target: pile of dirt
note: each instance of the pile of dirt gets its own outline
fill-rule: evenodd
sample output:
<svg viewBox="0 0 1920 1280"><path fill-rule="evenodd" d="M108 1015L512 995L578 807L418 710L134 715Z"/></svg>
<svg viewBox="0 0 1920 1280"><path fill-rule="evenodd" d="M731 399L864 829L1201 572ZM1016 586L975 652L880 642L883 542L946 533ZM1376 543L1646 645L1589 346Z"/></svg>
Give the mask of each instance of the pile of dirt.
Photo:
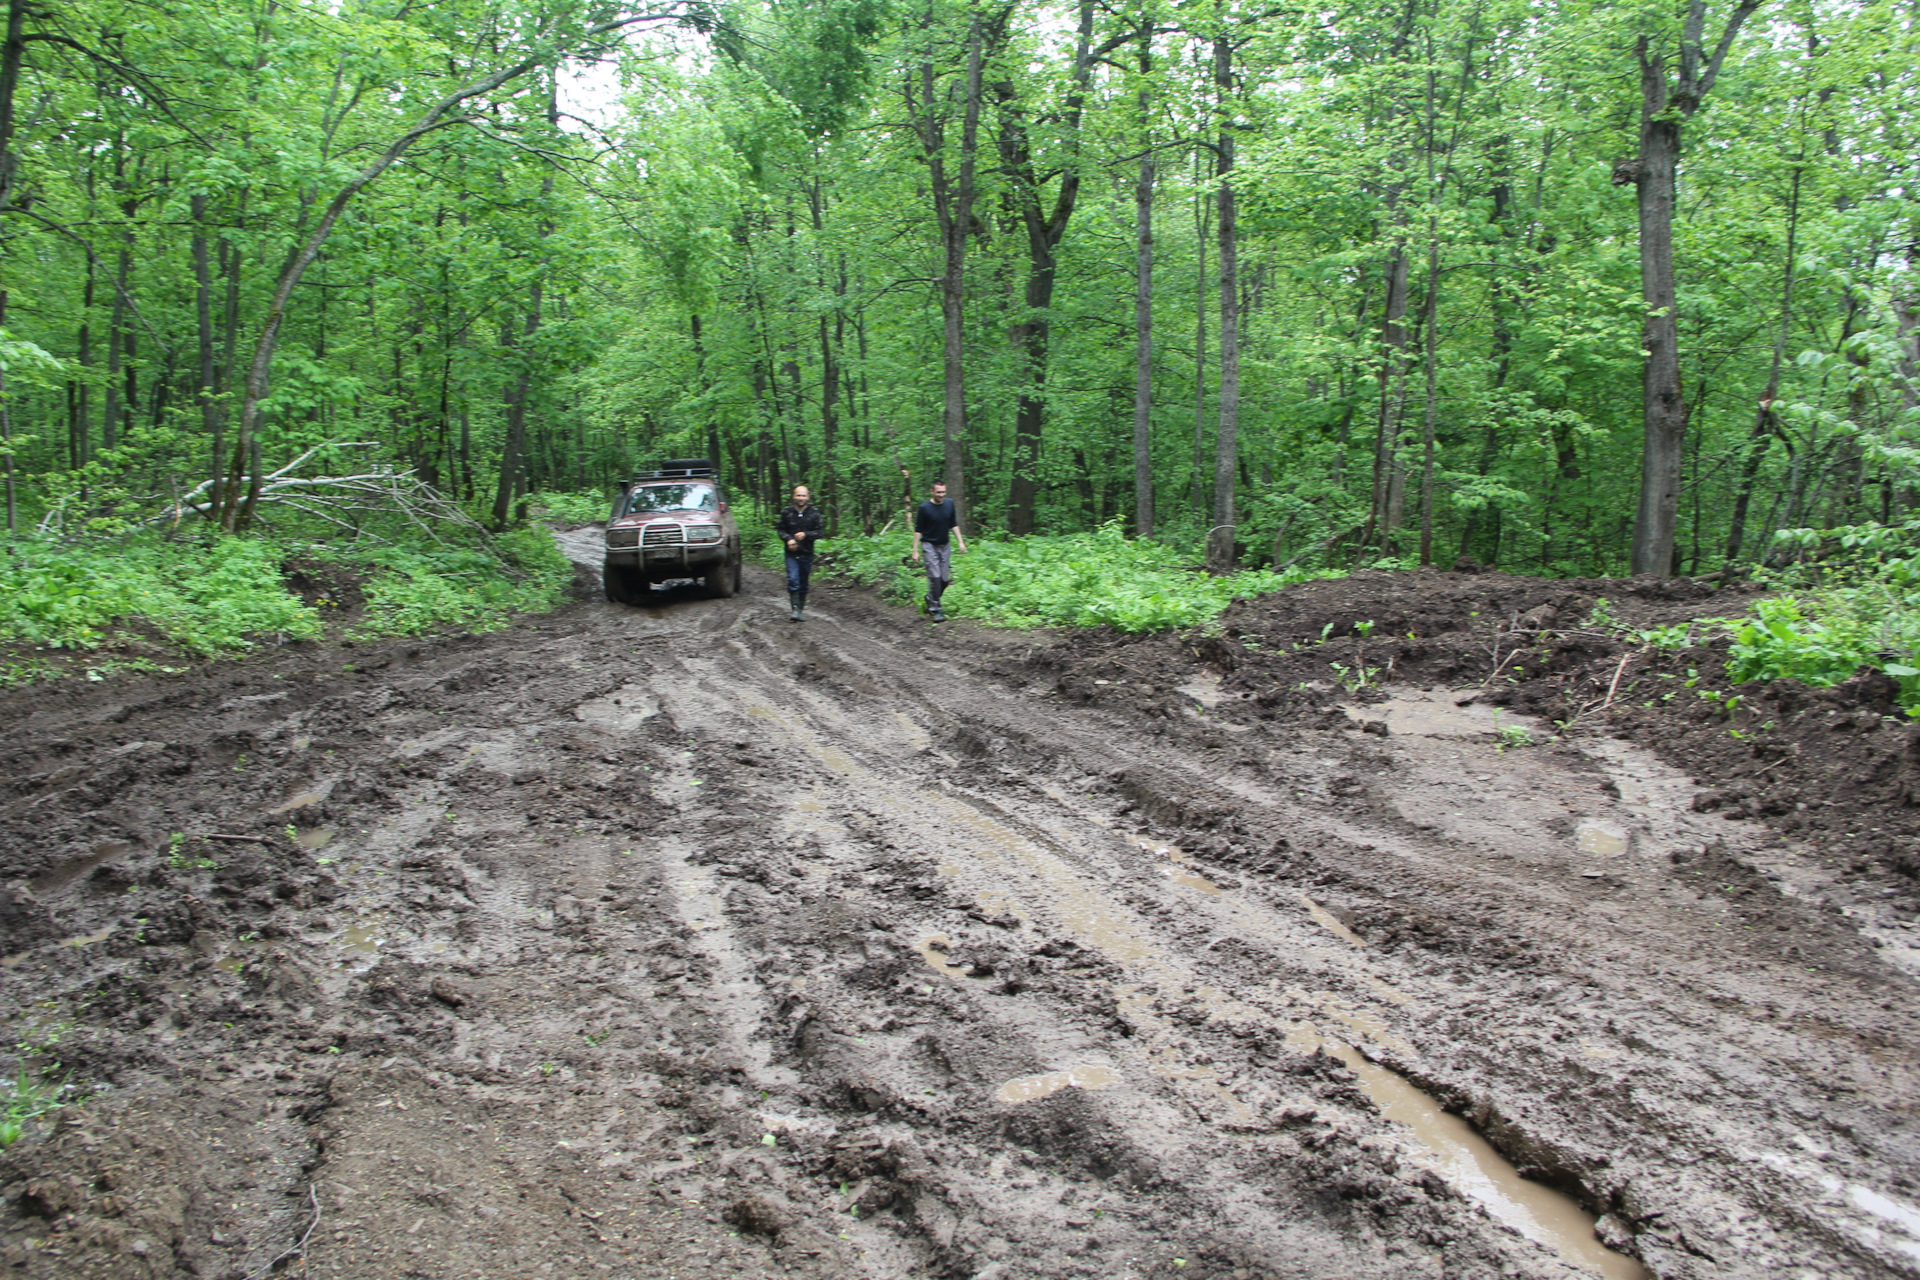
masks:
<svg viewBox="0 0 1920 1280"><path fill-rule="evenodd" d="M1758 819L1899 897L1907 919L1920 903L1920 728L1899 713L1891 679L1868 671L1835 688L1811 688L1793 681L1739 683L1728 672L1730 642L1723 627L1689 624L1746 614L1760 589L1749 583L1685 579L1537 579L1497 573L1365 572L1236 603L1206 635L1097 636L1039 659L1079 701L1137 705L1143 680L1159 690L1166 715L1192 703L1178 688L1203 670L1218 672L1230 701L1211 716L1282 721L1377 698L1386 683L1438 688L1550 722L1558 735L1608 734L1646 745L1706 788L1694 803L1731 820ZM1634 633L1672 628L1660 649Z"/></svg>

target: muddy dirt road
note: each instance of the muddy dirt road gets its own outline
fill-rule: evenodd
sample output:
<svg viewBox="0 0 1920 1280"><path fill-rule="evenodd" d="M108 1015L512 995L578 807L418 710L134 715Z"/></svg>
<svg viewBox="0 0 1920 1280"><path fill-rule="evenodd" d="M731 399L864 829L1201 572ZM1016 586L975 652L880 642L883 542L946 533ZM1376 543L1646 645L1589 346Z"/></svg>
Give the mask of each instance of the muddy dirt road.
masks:
<svg viewBox="0 0 1920 1280"><path fill-rule="evenodd" d="M1049 638L924 623L855 592L817 590L807 625L789 625L772 575L750 574L747 595L717 602L676 591L640 609L586 602L493 636L292 651L153 681L78 682L0 696L0 830L6 1015L29 1066L58 1058L91 1096L0 1155L0 1258L16 1276L665 1277L1855 1277L1920 1275L1916 951L1865 935L1822 894L1822 866L1765 829L1691 810L1692 784L1643 750L1599 737L1515 750L1515 719L1434 689L1308 719L1249 715L1209 677L1080 705L1042 674Z"/></svg>

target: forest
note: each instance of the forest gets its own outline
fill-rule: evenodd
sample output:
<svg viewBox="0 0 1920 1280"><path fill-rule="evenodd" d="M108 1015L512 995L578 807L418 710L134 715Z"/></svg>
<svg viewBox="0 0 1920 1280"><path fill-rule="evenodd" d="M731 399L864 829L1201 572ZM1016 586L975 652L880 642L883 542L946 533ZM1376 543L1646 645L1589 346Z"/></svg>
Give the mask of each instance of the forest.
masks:
<svg viewBox="0 0 1920 1280"><path fill-rule="evenodd" d="M71 538L148 527L244 530L353 519L320 499L327 478L454 505L496 530L523 519L530 494L594 492L652 458L708 451L759 509L804 480L843 534L876 531L898 511L903 484L945 478L973 529L1016 535L1118 528L1205 553L1213 568L1481 563L1534 574L1702 574L1802 553L1816 530L1900 530L1913 508L1920 239L1914 8L1896 3L1411 0L1389 6L908 0L677 0L645 11L594 0L263 2L10 0L0 79L0 383L8 530Z"/></svg>

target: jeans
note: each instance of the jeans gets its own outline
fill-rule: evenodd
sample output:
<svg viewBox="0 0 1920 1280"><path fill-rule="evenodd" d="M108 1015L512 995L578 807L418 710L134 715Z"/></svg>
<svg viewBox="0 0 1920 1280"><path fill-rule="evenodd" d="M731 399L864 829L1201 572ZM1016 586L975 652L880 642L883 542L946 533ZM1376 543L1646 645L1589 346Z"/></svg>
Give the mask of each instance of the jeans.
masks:
<svg viewBox="0 0 1920 1280"><path fill-rule="evenodd" d="M814 560L814 555L799 555L787 554L785 558L785 563L788 592L804 594L809 590L810 575Z"/></svg>
<svg viewBox="0 0 1920 1280"><path fill-rule="evenodd" d="M923 542L921 551L928 584L928 599L930 603L938 604L945 589L952 582L951 571L952 546L948 543L935 544Z"/></svg>

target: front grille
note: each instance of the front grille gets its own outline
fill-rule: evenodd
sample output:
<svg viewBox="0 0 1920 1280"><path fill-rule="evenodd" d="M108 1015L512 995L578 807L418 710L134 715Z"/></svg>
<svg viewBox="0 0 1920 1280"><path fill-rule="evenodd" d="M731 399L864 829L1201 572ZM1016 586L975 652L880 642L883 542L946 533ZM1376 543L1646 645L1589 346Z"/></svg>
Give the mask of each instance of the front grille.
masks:
<svg viewBox="0 0 1920 1280"><path fill-rule="evenodd" d="M638 545L639 535L639 530L634 528L608 530L606 541L606 546L610 548L630 548Z"/></svg>
<svg viewBox="0 0 1920 1280"><path fill-rule="evenodd" d="M688 525L685 530L687 542L715 542L720 540L722 530L716 525Z"/></svg>
<svg viewBox="0 0 1920 1280"><path fill-rule="evenodd" d="M648 546L679 544L684 540L682 526L676 523L656 523L645 527L643 543Z"/></svg>

